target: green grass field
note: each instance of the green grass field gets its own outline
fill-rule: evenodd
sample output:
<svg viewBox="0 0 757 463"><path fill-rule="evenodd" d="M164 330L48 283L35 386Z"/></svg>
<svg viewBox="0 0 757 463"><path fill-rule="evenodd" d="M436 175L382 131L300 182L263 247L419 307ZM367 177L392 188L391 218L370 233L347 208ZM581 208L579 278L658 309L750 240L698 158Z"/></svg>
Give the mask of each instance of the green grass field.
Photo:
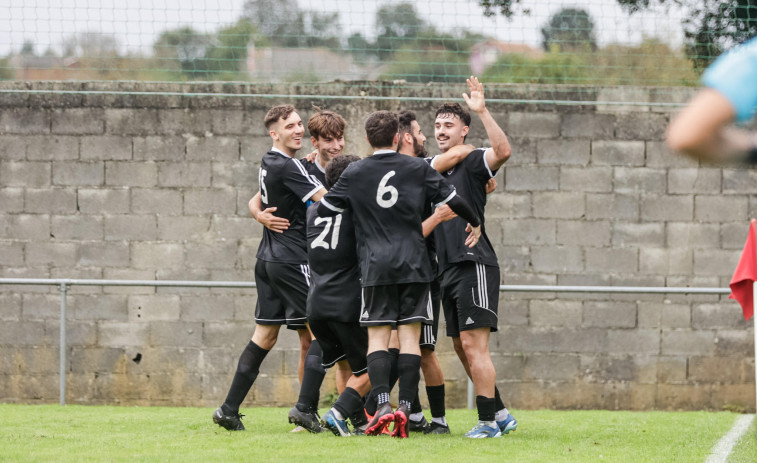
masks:
<svg viewBox="0 0 757 463"><path fill-rule="evenodd" d="M463 438L462 434L475 424L475 410L448 410L448 418L453 432L452 436L426 436L415 434L402 440L385 437L360 437L338 438L330 434L289 433L293 426L287 423L287 410L280 408L243 409L247 431L230 433L211 423L211 408L191 408L29 405L0 404L0 461L54 461L58 462L101 461L255 461L346 461L435 461L441 463L477 461L536 462L703 462L716 442L727 433L739 415L728 412L661 412L512 410L520 424L517 431L499 439L473 440ZM754 425L739 442L729 462L757 462L757 429Z"/></svg>

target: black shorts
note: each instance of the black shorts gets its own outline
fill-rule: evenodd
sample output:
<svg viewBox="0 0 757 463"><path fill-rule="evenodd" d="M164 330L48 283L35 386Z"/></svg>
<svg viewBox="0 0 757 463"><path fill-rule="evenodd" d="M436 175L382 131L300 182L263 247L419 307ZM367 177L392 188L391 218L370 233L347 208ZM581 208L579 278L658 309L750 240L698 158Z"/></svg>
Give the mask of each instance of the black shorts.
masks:
<svg viewBox="0 0 757 463"><path fill-rule="evenodd" d="M435 279L430 283L430 287L429 304L430 302L433 318L431 325L423 325L421 330L420 343L421 348L434 351L438 332L440 314L441 298L441 286L439 280Z"/></svg>
<svg viewBox="0 0 757 463"><path fill-rule="evenodd" d="M323 351L323 367L329 368L339 361L346 359L354 375L359 376L367 372L367 357L368 339L367 330L356 323L347 323L325 320L310 320L309 325L312 332L318 341Z"/></svg>
<svg viewBox="0 0 757 463"><path fill-rule="evenodd" d="M491 266L473 262L460 262L448 267L441 276L442 292L442 302L444 310L448 336L459 337L461 331L484 327L489 327L492 332L497 331L498 317L499 282L500 274L498 266Z"/></svg>
<svg viewBox="0 0 757 463"><path fill-rule="evenodd" d="M255 320L257 324L266 325L286 325L289 330L306 329L306 304L309 285L310 273L308 264L295 264L270 262L258 260L255 267L255 278L258 297L255 312Z"/></svg>
<svg viewBox="0 0 757 463"><path fill-rule="evenodd" d="M363 307L360 322L361 326L383 326L388 325L394 327L401 325L416 323L423 323L430 324L434 318L428 301L429 289L429 283L406 283L400 284L363 287Z"/></svg>

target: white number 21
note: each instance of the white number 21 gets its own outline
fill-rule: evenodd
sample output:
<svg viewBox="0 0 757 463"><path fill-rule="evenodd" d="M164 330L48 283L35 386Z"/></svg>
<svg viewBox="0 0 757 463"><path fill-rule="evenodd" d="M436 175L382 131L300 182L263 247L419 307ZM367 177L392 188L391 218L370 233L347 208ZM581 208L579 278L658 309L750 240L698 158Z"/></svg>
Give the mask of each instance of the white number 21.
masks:
<svg viewBox="0 0 757 463"><path fill-rule="evenodd" d="M340 213L333 218L334 222L333 230L330 244L325 240L331 228L332 222L332 217L320 217L316 218L315 223L316 226L325 222L325 226L323 230L311 244L311 248L321 247L325 249L334 249L337 247L342 216Z"/></svg>

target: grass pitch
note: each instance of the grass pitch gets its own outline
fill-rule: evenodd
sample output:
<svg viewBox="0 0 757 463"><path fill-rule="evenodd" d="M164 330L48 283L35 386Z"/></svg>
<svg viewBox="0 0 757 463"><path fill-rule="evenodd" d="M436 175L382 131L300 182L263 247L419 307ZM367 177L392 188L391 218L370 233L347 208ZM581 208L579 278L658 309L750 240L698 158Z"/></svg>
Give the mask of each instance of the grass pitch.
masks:
<svg viewBox="0 0 757 463"><path fill-rule="evenodd" d="M469 410L447 410L452 436L425 436L414 433L407 439L394 439L386 437L360 437L338 438L330 434L289 433L293 427L287 421L287 408L244 408L246 432L227 432L211 422L211 408L192 408L31 405L0 404L0 462L53 461L59 462L100 461L198 461L273 461L416 462L427 461L449 463L476 461L537 462L703 462L716 442L730 430L738 415L728 412L663 412L511 410L519 422L518 430L498 439L470 440L461 435L476 423L476 412ZM738 444L730 461L757 462L757 429L754 425Z"/></svg>

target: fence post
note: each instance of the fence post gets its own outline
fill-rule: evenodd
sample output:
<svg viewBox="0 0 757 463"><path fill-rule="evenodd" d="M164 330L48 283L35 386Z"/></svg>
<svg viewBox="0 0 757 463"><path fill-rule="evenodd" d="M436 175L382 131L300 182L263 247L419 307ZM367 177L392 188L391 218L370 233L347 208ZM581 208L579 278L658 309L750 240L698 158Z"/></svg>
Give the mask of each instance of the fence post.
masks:
<svg viewBox="0 0 757 463"><path fill-rule="evenodd" d="M67 285L65 282L61 282L59 287L61 300L60 307L60 328L59 332L60 346L59 374L60 380L59 392L60 396L60 405L65 405L66 389L66 371L67 359L66 323L67 317L66 313L67 305Z"/></svg>

